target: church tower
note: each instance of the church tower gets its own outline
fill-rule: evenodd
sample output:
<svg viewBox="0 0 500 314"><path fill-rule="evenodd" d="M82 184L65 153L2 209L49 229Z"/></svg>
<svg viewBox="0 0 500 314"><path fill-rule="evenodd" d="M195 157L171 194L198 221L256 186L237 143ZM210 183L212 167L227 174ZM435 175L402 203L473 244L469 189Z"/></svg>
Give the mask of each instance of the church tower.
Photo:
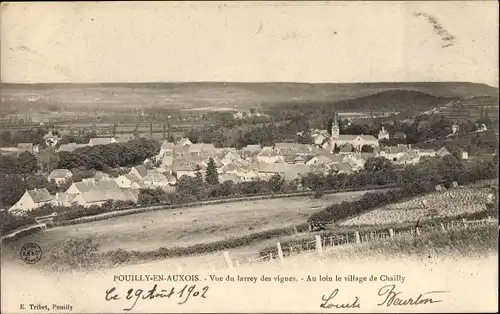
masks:
<svg viewBox="0 0 500 314"><path fill-rule="evenodd" d="M338 140L340 133L339 125L338 121L338 117L337 113L334 113L334 119L331 128L331 138L332 142Z"/></svg>

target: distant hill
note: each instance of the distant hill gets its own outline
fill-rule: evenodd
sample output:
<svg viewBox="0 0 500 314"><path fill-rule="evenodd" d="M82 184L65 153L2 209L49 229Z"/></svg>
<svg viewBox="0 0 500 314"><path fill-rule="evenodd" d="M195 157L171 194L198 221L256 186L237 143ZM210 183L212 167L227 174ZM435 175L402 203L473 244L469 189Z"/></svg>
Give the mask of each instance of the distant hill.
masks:
<svg viewBox="0 0 500 314"><path fill-rule="evenodd" d="M376 111L396 111L400 112L405 111L423 111L431 109L459 99L459 97L443 97L435 96L418 91L398 90L390 90L359 98L340 101L333 104L336 109L340 111L359 111L363 112Z"/></svg>
<svg viewBox="0 0 500 314"><path fill-rule="evenodd" d="M79 107L98 106L102 108L137 107L148 107L153 105L163 107L180 108L228 107L242 109L282 104L303 104L311 102L336 102L368 96L370 97L363 100L369 103L368 107L380 107L383 102L393 98L399 101L416 101L426 107L425 103L434 101L431 97L457 99L485 96L498 95L498 89L484 84L461 82L409 83L365 83L339 84L275 83L246 83L198 82L193 83L128 83L80 84L0 84L3 105L20 107L52 104L67 107ZM340 106L356 105L360 100L352 102L339 103ZM394 91L393 95L388 91Z"/></svg>

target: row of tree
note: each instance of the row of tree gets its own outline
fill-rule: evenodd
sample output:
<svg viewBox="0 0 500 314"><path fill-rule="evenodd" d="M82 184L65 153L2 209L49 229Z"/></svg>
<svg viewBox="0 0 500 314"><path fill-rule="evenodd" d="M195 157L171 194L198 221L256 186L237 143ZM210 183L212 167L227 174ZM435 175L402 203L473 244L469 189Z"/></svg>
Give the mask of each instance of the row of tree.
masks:
<svg viewBox="0 0 500 314"><path fill-rule="evenodd" d="M79 148L72 152L59 152L58 168L65 169L75 169L87 170L92 169L105 171L111 168L130 166L140 164L145 160L159 154L160 145L158 141L143 138L130 141L126 143L116 143L105 145L90 146Z"/></svg>

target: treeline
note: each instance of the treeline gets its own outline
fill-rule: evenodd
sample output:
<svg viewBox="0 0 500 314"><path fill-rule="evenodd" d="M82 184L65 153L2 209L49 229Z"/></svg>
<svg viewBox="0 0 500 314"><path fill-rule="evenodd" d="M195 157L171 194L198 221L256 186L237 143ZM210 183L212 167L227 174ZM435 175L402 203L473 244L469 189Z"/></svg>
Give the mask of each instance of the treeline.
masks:
<svg viewBox="0 0 500 314"><path fill-rule="evenodd" d="M452 156L446 156L441 159L435 158L424 160L418 164L409 166L399 172L396 177L396 181L400 189L387 192L380 192L366 193L360 200L352 202L344 202L340 204L334 204L321 211L310 216L308 221L315 230L319 230L324 229L325 224L337 222L372 209L396 202L408 197L412 197L434 191L436 185L443 185L446 187L451 187L453 180L462 185L484 179L492 179L498 177L498 154L494 161L480 161L472 163L461 162Z"/></svg>
<svg viewBox="0 0 500 314"><path fill-rule="evenodd" d="M32 143L36 145L40 145L41 147L45 147L45 141L43 138L45 134L49 131L45 128L35 128L37 129L23 130L17 130L12 132L7 130L0 132L0 147L9 147L16 146L20 143Z"/></svg>
<svg viewBox="0 0 500 314"><path fill-rule="evenodd" d="M301 143L313 143L309 135L309 124L299 116L293 116L288 120L284 121L266 117L254 117L250 120L254 122L250 124L244 120L232 120L235 125L228 127L226 123L217 122L213 125L191 130L185 133L185 136L189 138L193 143L211 143L218 147L234 147L239 149L247 145L254 145L271 146L278 142L293 141Z"/></svg>
<svg viewBox="0 0 500 314"><path fill-rule="evenodd" d="M73 169L88 170L92 169L105 171L111 168L121 167L135 165L142 163L145 159L150 158L158 154L160 147L160 142L153 140L141 138L124 143L116 143L105 145L98 145L79 148L72 152L59 152L58 168L65 169Z"/></svg>
<svg viewBox="0 0 500 314"><path fill-rule="evenodd" d="M390 161L382 157L377 158L370 158L365 162L364 169L361 171L350 174L340 173L342 174L336 174L332 172L328 174L309 173L309 174L301 179L301 182L303 186L312 190L317 191L344 189L356 189L368 186L376 186L397 184L396 178L401 169L395 168Z"/></svg>

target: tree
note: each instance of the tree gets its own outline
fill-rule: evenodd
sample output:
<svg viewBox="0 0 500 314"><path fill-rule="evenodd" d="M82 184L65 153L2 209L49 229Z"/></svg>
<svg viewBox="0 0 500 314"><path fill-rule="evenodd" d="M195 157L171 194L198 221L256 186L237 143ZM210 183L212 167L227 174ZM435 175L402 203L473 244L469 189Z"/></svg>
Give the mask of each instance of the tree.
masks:
<svg viewBox="0 0 500 314"><path fill-rule="evenodd" d="M361 149L361 152L372 153L373 153L374 149L373 146L369 145L363 145Z"/></svg>
<svg viewBox="0 0 500 314"><path fill-rule="evenodd" d="M383 157L378 157L374 158L369 158L365 163L364 168L366 171L373 172L384 170L392 170L393 166L391 162L387 159Z"/></svg>
<svg viewBox="0 0 500 314"><path fill-rule="evenodd" d="M283 178L278 174L274 174L268 181L268 185L270 190L275 193L280 191L282 188L285 182Z"/></svg>
<svg viewBox="0 0 500 314"><path fill-rule="evenodd" d="M32 154L28 152L22 152L17 159L18 164L17 165L19 174L20 173L33 173L37 171L38 170L38 166L36 157Z"/></svg>
<svg viewBox="0 0 500 314"><path fill-rule="evenodd" d="M208 162L205 175L205 179L206 183L211 184L209 185L214 185L219 183L218 173L217 172L217 168L215 164L215 162L213 158L210 158Z"/></svg>

